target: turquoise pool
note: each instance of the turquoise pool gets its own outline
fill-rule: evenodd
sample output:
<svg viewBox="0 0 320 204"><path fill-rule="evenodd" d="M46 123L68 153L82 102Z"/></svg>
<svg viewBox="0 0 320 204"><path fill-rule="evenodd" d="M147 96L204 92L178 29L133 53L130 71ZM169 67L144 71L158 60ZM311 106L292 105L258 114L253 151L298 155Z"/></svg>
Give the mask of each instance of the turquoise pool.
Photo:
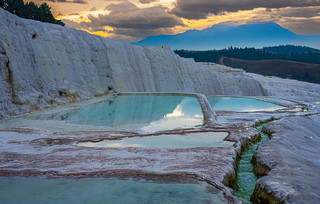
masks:
<svg viewBox="0 0 320 204"><path fill-rule="evenodd" d="M113 204L117 203L126 204L163 203L188 203L192 204L199 203L226 203L222 193L206 184L178 183L151 182L143 180L108 178L63 179L53 179L34 177L0 177L0 203L21 204L89 204Z"/></svg>
<svg viewBox="0 0 320 204"><path fill-rule="evenodd" d="M285 99L270 97L266 97L267 99L272 101L273 102L278 102L288 105L294 105L295 103L291 101Z"/></svg>
<svg viewBox="0 0 320 204"><path fill-rule="evenodd" d="M119 95L115 97L107 97L103 100L95 102L96 99L48 110L38 112L14 119L2 122L6 126L22 127L20 126L39 128L50 130L57 132L62 131L83 131L92 130L97 131L101 130L108 131L126 131L149 132L186 128L201 127L203 123L203 117L201 107L196 97L181 95L157 94L138 94L136 95Z"/></svg>
<svg viewBox="0 0 320 204"><path fill-rule="evenodd" d="M245 112L266 111L273 111L284 108L285 107L281 106L271 103L255 99L250 98L238 97L234 97L214 96L208 96L207 98L211 105L214 110L223 111L228 111Z"/></svg>
<svg viewBox="0 0 320 204"><path fill-rule="evenodd" d="M115 147L115 148L136 147L164 149L190 148L197 147L228 147L233 145L233 142L223 141L223 139L229 134L226 132L201 132L199 133L190 133L182 135L171 134L169 135L150 136L146 137L141 137L125 138L121 140L112 141L108 140L99 142L87 142L79 143L78 146L93 147L106 147L110 148Z"/></svg>

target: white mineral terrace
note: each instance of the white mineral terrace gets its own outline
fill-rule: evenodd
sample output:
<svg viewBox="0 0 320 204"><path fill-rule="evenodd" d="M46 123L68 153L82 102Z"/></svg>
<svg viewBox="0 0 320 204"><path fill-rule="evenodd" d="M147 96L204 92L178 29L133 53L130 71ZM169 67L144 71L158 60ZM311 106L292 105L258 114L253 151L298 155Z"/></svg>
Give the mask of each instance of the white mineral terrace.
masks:
<svg viewBox="0 0 320 204"><path fill-rule="evenodd" d="M206 182L218 189L229 202L241 202L238 198L234 197L232 189L226 186L227 179L235 173L235 159L243 144L254 138L256 134L255 129L251 127L257 119L263 120L272 116L277 117L283 117L302 113L303 106L291 102L285 106L284 101L262 97L263 101L252 99L247 100L258 104L276 100L284 106L280 109L269 111L240 112L219 110L216 115L206 97L200 94L174 94L154 93L150 94L126 93L107 96L11 118L0 123L0 151L1 155L0 172L2 176L11 175L47 175L57 177L86 177L99 176L108 177L119 176L145 178L151 179L157 177L173 176L180 182L187 178ZM157 121L170 119L173 124L179 119L178 126L166 125L167 129L153 127L152 131L142 131L141 125L133 122L141 120L140 116L143 116L142 126L147 127L146 123L157 125ZM98 115L102 114L112 118L105 110L114 112L117 117L112 119L115 129L110 129L109 125L104 126L96 122L109 123ZM200 125L185 126L180 124L194 124L192 119L200 117ZM234 100L246 100L237 96ZM120 122L121 128L117 128L116 122ZM210 137L215 137L210 145ZM145 121L149 116L152 120ZM123 119L121 111L125 113ZM220 101L223 97L217 97ZM225 98L230 100L230 96Z"/></svg>
<svg viewBox="0 0 320 204"><path fill-rule="evenodd" d="M320 203L319 193L319 139L320 85L273 77L266 77L211 63L199 64L190 59L179 58L169 47L146 47L134 46L124 41L105 38L74 29L20 18L0 9L0 184L0 202L9 203L9 196L4 198L10 188L14 188L13 183L20 184L23 179L43 189L46 182L56 185L77 185L73 179L69 183L61 180L42 180L41 176L65 178L98 178L93 189L98 189L105 184L102 178L120 177L192 184L201 183L203 189L214 191L215 195L199 194L206 198L203 202L211 202L214 198L216 202L241 203L241 199L234 197L233 190L226 185L234 182L237 155L241 153L241 147L246 146L256 138L257 131L252 126L255 122L273 117L282 119L267 125L268 129L276 131L271 140L261 145L256 154L258 162L270 169L269 174L257 181L256 192L280 202L293 203ZM218 136L210 141L212 146L203 143L211 136ZM5 177L10 176L36 176L34 180L20 177ZM83 180L83 188L87 188L88 180ZM138 187L150 185L139 181ZM145 92L149 97L137 97ZM193 191L194 187L187 186L188 192ZM155 142L152 138L166 143ZM107 143L112 140L113 147ZM120 185L131 186L125 182Z"/></svg>

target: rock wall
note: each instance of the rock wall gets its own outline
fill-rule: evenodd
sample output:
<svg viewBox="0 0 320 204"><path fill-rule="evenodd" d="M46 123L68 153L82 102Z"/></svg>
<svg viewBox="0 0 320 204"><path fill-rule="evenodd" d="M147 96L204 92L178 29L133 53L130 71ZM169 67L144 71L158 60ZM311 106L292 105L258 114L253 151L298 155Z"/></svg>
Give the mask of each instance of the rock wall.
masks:
<svg viewBox="0 0 320 204"><path fill-rule="evenodd" d="M0 114L0 118L7 117L11 115L19 114L38 109L69 102L83 98L88 98L111 92L115 89L114 83L106 52L106 47L101 38L84 32L55 25L29 20L22 19L5 11L0 8L0 65L1 71L0 92L1 98L0 103L1 109Z"/></svg>
<svg viewBox="0 0 320 204"><path fill-rule="evenodd" d="M90 98L116 91L125 92L197 92L207 94L242 95L263 95L263 90L258 82L250 77L239 74L222 74L211 68L197 64L191 60L183 59L174 54L168 47L145 47L133 46L123 41L110 39L92 35L86 32L51 24L24 19L18 17L0 9L0 109L0 119L11 116L70 102L81 99Z"/></svg>

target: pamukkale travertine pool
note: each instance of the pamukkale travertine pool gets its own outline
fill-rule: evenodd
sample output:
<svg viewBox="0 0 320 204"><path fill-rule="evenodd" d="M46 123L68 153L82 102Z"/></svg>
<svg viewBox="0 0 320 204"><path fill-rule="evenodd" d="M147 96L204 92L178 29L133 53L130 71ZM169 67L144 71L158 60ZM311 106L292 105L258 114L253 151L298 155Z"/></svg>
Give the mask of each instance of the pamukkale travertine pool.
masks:
<svg viewBox="0 0 320 204"><path fill-rule="evenodd" d="M284 108L284 107L271 103L260 100L250 98L240 97L236 97L216 96L207 96L207 98L211 105L214 110L228 111L245 112L266 111L272 111ZM281 99L276 99L274 98L275 101L285 101Z"/></svg>
<svg viewBox="0 0 320 204"><path fill-rule="evenodd" d="M37 204L58 204L56 203L81 204L87 203L94 204L99 204L132 203L136 204L147 203L188 203L192 204L197 203L225 203L224 195L212 186L202 183L197 184L193 183L156 182L141 180L110 178L95 178L73 179L52 179L40 177L0 177L0 199L1 203L14 204L28 203Z"/></svg>
<svg viewBox="0 0 320 204"><path fill-rule="evenodd" d="M148 148L171 149L183 148L204 147L228 147L232 146L235 142L223 141L229 134L226 132L201 132L199 133L190 133L182 135L172 134L145 137L141 137L125 138L121 140L96 142L83 142L78 144L79 146L92 147L141 147Z"/></svg>
<svg viewBox="0 0 320 204"><path fill-rule="evenodd" d="M203 122L203 117L200 105L196 97L183 95L155 94L148 95L140 94L135 94L131 95L120 95L113 97L100 98L98 101L92 100L52 109L39 112L3 122L6 126L44 128L55 132L76 131L95 131L99 130L108 131L126 131L149 132L154 132L164 130L170 130L180 128L186 128L201 127Z"/></svg>
<svg viewBox="0 0 320 204"><path fill-rule="evenodd" d="M0 138L5 138L2 143L3 151L11 155L2 168L11 170L2 172L3 175L20 175L15 170L34 176L48 173L60 177L90 177L102 174L106 177L123 175L128 179L124 180L115 178L59 179L50 179L39 177L24 178L20 177L1 177L0 192L10 195L6 190L20 186L22 195L16 198L3 195L1 199L15 202L14 198L23 200L28 196L37 194L40 203L51 198L59 201L62 197L75 203L81 200L89 199L91 203L103 201L107 198L99 194L104 189L109 189L109 185L116 185L122 190L114 190L114 195L121 195L117 197L108 196L108 200L114 199L114 202L139 201L146 204L151 198L156 201L192 203L215 203L226 202L223 197L233 200L230 192L225 187L227 178L234 169L234 163L239 146L239 141L243 138L250 139L255 134L248 124L220 126L219 125L204 127L205 121L204 103L199 95L169 94L116 94L24 115L0 122L2 130ZM248 113L238 113L236 112L269 111L277 110L285 107L251 98L225 97L207 97L215 110L232 111L240 117L247 117ZM148 178L168 174L178 179L180 183L172 183L130 180L144 174ZM195 183L181 183L186 175L201 181L205 181L220 189L211 194L206 186ZM27 188L27 183L41 184L42 188ZM22 148L25 157L19 157Z"/></svg>

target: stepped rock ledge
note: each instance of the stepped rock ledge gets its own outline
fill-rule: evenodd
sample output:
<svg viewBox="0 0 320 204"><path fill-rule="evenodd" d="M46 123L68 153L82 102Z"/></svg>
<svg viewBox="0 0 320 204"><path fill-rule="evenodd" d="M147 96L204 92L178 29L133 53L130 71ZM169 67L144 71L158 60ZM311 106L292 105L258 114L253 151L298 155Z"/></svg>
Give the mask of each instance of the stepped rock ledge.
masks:
<svg viewBox="0 0 320 204"><path fill-rule="evenodd" d="M212 68L198 64L192 60L180 58L167 47L145 47L135 46L123 41L105 38L74 29L20 18L0 8L0 93L1 97L0 102L0 119L70 102L115 92L196 92L206 94L235 95L263 95L264 91L260 83L252 78L241 73L232 73L222 74Z"/></svg>
<svg viewBox="0 0 320 204"><path fill-rule="evenodd" d="M196 63L190 59L179 58L169 47L144 47L132 45L124 41L105 38L74 29L20 18L0 8L0 120L34 111L117 92L160 92L193 93L208 95L267 96L271 96L294 100L310 110L304 112L298 111L271 113L285 118L266 126L277 133L269 141L259 147L256 156L257 162L270 168L270 173L257 181L255 196L262 199L274 197L276 201L287 203L319 203L320 198L319 181L319 140L320 85L247 73L241 70L214 64ZM221 184L228 173L233 173L236 154L242 147L218 148L210 150L200 148L195 152L187 150L162 150L156 151L135 149L131 153L128 149L102 150L97 149L91 150L74 145L81 135L74 138L70 136L69 140L51 133L46 137L34 130L17 131L4 128L0 134L1 168L3 175L12 170L26 171L25 167L32 168L31 173L36 166L40 172L44 169L51 173L51 161L47 159L48 150L58 164L52 171L69 174L75 171L81 174L83 169L100 167L99 171L116 171L119 167L114 161L121 157L125 163L134 152L137 159L145 158L146 167L142 168L137 164L134 170L140 173L140 169L158 172L181 173L176 164L171 162L173 157L190 163L182 163L187 172L192 172L220 185L225 194L232 198L232 202L241 202L232 196L230 189ZM239 125L223 126L215 131L229 131L233 127L230 135L239 141L245 137L250 138L256 131L250 127L257 118L268 118L268 113L247 114L238 113L219 113ZM35 148L24 140L65 142L65 146L57 144L53 147L41 146ZM158 156L160 151L166 162L155 162L157 166L150 163L162 159ZM131 165L122 167L124 172L133 172ZM79 153L83 154L87 160L78 160ZM100 138L99 132L94 132L92 138ZM99 164L110 162L108 169ZM209 106L208 101L202 100L202 104ZM81 137L88 138L86 131ZM209 118L217 116L210 112ZM24 159L28 152L30 160ZM26 147L22 149L19 142ZM59 153L65 152L63 158ZM246 119L246 125L241 124ZM206 172L201 167L207 167Z"/></svg>

